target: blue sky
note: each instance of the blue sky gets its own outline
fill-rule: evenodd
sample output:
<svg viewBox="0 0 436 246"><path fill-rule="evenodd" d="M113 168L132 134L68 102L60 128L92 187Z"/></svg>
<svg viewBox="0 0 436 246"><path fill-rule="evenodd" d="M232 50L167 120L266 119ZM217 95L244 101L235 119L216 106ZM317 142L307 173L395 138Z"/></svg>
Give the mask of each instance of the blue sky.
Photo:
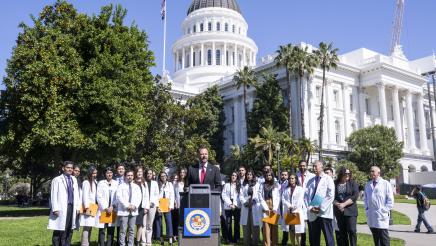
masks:
<svg viewBox="0 0 436 246"><path fill-rule="evenodd" d="M259 49L258 58L274 52L280 44L305 42L315 45L322 41L331 42L343 53L359 48L364 47L383 53L388 53L390 43L395 4L396 0L238 0L242 13L249 25L248 35L257 43ZM162 52L163 26L160 16L160 0L75 0L70 2L81 12L92 14L98 13L101 6L111 3L121 3L128 11L126 19L127 24L134 22L149 35L150 48L156 55L156 67L152 69L153 74L160 73L162 66ZM410 59L414 59L430 55L436 50L436 35L434 13L436 6L436 0L406 0L401 42L406 56ZM6 61L10 56L19 30L17 25L22 21L31 25L30 14L37 15L45 5L52 4L56 0L8 0L2 2L0 21L0 78L5 76ZM167 40L167 68L172 72L171 46L181 35L180 27L192 0L167 0L168 10L167 23L168 27Z"/></svg>

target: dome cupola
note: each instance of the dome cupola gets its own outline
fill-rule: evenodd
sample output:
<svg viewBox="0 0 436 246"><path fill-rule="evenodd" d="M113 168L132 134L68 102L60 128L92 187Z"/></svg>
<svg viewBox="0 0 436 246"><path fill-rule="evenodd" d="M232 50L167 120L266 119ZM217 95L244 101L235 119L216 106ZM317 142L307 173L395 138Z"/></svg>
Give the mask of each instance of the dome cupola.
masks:
<svg viewBox="0 0 436 246"><path fill-rule="evenodd" d="M194 11L199 9L212 7L221 8L225 8L233 10L241 14L239 6L236 1L237 0L193 0L188 10L187 15L188 15Z"/></svg>

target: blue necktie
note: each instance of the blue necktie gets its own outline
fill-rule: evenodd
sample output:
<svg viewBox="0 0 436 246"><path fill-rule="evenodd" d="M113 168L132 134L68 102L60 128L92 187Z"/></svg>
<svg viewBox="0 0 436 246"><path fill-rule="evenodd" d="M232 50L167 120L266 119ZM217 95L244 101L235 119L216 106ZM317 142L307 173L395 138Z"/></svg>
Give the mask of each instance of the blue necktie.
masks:
<svg viewBox="0 0 436 246"><path fill-rule="evenodd" d="M313 193L311 199L313 199L317 191L317 188L321 177L317 176L314 178L316 179L315 184L315 188Z"/></svg>

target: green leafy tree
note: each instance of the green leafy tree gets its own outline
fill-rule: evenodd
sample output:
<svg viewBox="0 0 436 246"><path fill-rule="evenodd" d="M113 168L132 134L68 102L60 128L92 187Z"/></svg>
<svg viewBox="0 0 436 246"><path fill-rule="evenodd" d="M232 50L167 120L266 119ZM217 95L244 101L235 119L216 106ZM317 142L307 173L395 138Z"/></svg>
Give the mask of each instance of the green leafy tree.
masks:
<svg viewBox="0 0 436 246"><path fill-rule="evenodd" d="M375 165L381 168L382 174L385 178L394 178L400 174L401 166L399 161L403 156L403 142L399 142L396 136L395 129L384 126L377 125L361 129L360 129L352 133L347 139L348 144L351 150L348 159L352 162L356 163L357 167L362 171L368 174L371 166Z"/></svg>
<svg viewBox="0 0 436 246"><path fill-rule="evenodd" d="M281 46L278 47L280 48L276 51L278 54L275 59L275 60L277 67L284 67L286 71L287 85L288 110L288 128L289 136L293 138L292 123L292 105L293 103L291 90L292 86L291 84L292 80L291 81L292 68L294 63L294 59L295 53L294 47L290 42L289 44Z"/></svg>
<svg viewBox="0 0 436 246"><path fill-rule="evenodd" d="M238 70L234 76L233 80L234 80L236 88L239 90L241 86L243 89L243 93L244 109L246 126L247 130L246 134L248 139L249 134L248 133L248 122L249 118L248 114L249 110L248 109L249 107L247 99L247 91L251 86L255 86L256 84L256 78L254 70L247 66L242 67L244 68Z"/></svg>
<svg viewBox="0 0 436 246"><path fill-rule="evenodd" d="M350 161L346 160L340 160L335 166L336 174L338 173L341 167L344 167L348 169L352 172L352 178L360 185L358 186L364 187L366 183L368 180L369 175L367 173L360 171L356 164Z"/></svg>
<svg viewBox="0 0 436 246"><path fill-rule="evenodd" d="M15 175L31 178L33 190L57 172L60 161L68 159L75 161L87 160L97 163L106 163L116 160L128 159L135 151L135 146L142 138L150 118L145 112L146 101L144 96L149 92L153 78L149 70L154 65L152 52L148 49L147 34L134 25L125 26L123 22L127 11L119 6L115 7L111 5L103 7L100 13L91 17L80 13L70 4L64 1L58 1L52 5L46 6L37 17L32 17L33 25L20 24L21 31L7 65L7 75L4 79L5 91L1 98L0 105L3 120L0 135L0 154L4 157L3 168L7 166L13 170Z"/></svg>
<svg viewBox="0 0 436 246"><path fill-rule="evenodd" d="M261 158L263 158L265 163L273 164L274 154L278 149L280 145L281 140L284 138L285 134L284 132L279 132L271 126L266 127L262 127L259 133L256 137L250 139L250 144L254 145L254 149L257 151L257 155Z"/></svg>
<svg viewBox="0 0 436 246"><path fill-rule="evenodd" d="M210 144L210 148L216 153L216 161L222 163L224 156L224 152L223 148L224 142L224 135L223 137L225 116L224 109L224 103L217 86L212 86L202 93L188 100L187 105L189 111L185 114L185 120L186 124L185 129L185 136L197 136L197 142L203 142L204 139ZM195 149L195 154L197 149L198 145Z"/></svg>
<svg viewBox="0 0 436 246"><path fill-rule="evenodd" d="M322 161L323 141L323 131L324 109L324 92L326 89L326 71L328 71L332 68L336 69L339 59L337 55L338 49L333 47L332 43L328 44L321 42L318 50L314 51L315 56L317 56L318 61L323 71L323 79L321 93L321 100L319 120L320 128L319 137L319 141L318 158Z"/></svg>
<svg viewBox="0 0 436 246"><path fill-rule="evenodd" d="M291 67L291 71L297 75L297 95L299 95L300 115L301 138L305 138L304 112L304 104L305 106L303 91L303 83L304 83L303 79L306 74L307 79L313 74L317 65L317 57L313 54L308 52L308 47L301 48L297 46L294 46L294 50L293 54L294 54L293 62Z"/></svg>
<svg viewBox="0 0 436 246"><path fill-rule="evenodd" d="M255 137L259 132L262 126L271 126L279 131L286 131L288 125L287 120L286 108L283 102L283 98L279 84L276 78L277 74L263 74L262 76L264 81L256 90L256 97L254 101L252 110L248 115L248 131L250 137Z"/></svg>

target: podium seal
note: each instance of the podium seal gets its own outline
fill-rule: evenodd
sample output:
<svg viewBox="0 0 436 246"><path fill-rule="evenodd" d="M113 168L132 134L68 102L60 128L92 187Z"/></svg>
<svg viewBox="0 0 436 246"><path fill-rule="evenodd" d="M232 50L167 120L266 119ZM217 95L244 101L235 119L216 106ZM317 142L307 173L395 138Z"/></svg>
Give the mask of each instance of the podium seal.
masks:
<svg viewBox="0 0 436 246"><path fill-rule="evenodd" d="M184 229L184 236L191 237L206 237L210 236L211 230L211 218L210 214L211 214L210 208L185 208Z"/></svg>

